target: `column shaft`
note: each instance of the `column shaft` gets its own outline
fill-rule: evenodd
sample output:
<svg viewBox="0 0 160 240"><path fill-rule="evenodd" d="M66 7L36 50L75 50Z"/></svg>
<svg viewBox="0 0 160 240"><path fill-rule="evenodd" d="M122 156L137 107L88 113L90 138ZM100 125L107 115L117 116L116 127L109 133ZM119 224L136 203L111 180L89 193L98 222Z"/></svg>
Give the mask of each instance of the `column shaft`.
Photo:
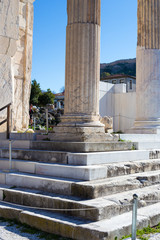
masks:
<svg viewBox="0 0 160 240"><path fill-rule="evenodd" d="M107 140L104 129L104 125L99 122L99 92L100 70L100 0L68 0L67 5L68 19L66 39L66 64L65 87L65 104L64 115L61 120L61 122L55 129L54 139L66 141L87 142L103 142Z"/></svg>
<svg viewBox="0 0 160 240"><path fill-rule="evenodd" d="M138 31L137 54L137 65L136 82L137 106L135 126L135 131L142 133L158 133L160 126L160 28L160 0L138 0Z"/></svg>
<svg viewBox="0 0 160 240"><path fill-rule="evenodd" d="M100 0L68 0L67 10L68 14L68 20L66 42L66 65L65 88L65 116L62 121L87 122L99 121L99 91L100 69Z"/></svg>

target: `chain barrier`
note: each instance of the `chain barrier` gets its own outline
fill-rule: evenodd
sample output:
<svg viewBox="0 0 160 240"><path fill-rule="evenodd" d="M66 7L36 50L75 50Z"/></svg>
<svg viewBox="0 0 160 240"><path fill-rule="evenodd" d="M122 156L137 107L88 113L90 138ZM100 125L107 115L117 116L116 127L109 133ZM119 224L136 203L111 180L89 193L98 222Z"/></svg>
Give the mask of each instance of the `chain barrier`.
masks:
<svg viewBox="0 0 160 240"><path fill-rule="evenodd" d="M73 208L68 208L70 209L63 208L65 209L61 208L48 208L38 207L34 207L27 205L23 205L14 203L10 203L18 207L22 207L34 209L40 210L55 211L87 211L92 210L103 209L103 207L99 206L101 207L96 206L98 207L78 208L79 209ZM117 206L123 207L130 206L134 208L133 210L133 221L135 221L134 219L137 218L137 214L139 216L144 216L146 215L138 214L136 212L138 208L138 202L143 200L138 200L138 197L135 193L133 196L132 203L127 203L123 204L115 202ZM151 203L149 202L155 203L159 203L160 201L160 200L149 201L144 199L143 201L147 202L145 203ZM9 204L9 202L0 200L1 203L5 203ZM109 199L106 200L110 201Z"/></svg>
<svg viewBox="0 0 160 240"><path fill-rule="evenodd" d="M71 212L88 211L94 210L101 209L102 211L103 207L91 207L77 208L47 208L30 206L13 203L12 203L5 201L0 200L0 203L4 203L9 205L9 204L14 206L17 207L25 208L29 209L40 210L50 211L59 212ZM121 204L116 202L116 204L122 207L123 206L132 206L132 225L131 240L136 240L137 222L137 216L144 216L146 215L138 214L138 202L142 201L142 199L139 199L138 200L138 195L134 194L133 196L132 203L125 203L125 205ZM160 200L147 200L143 199L143 201L145 201L147 203L156 203L160 202Z"/></svg>

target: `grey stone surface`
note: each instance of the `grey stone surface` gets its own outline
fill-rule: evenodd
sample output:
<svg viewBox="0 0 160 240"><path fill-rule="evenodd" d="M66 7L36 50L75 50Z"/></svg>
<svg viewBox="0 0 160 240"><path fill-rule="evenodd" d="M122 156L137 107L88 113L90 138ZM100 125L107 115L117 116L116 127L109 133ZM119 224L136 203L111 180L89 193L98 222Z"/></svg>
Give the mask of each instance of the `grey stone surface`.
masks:
<svg viewBox="0 0 160 240"><path fill-rule="evenodd" d="M105 219L109 219L113 217L132 210L132 205L133 195L135 191L139 198L139 202L138 206L139 208L151 205L152 204L151 199L155 203L160 201L160 185L154 185L156 186L151 186L140 189L125 192L116 194L112 194L108 196L105 196L101 198L89 200L82 200L78 198L59 196L52 194L46 194L48 193L43 194L38 191L18 188L16 189L9 189L5 187L0 187L0 192L2 196L2 200L9 202L27 206L38 207L42 208L47 209L47 208L52 209L53 213L58 211L55 210L60 209L59 213L64 213L68 215L76 216L85 219L89 219L93 221L97 221ZM80 211L65 211L65 209L74 209ZM85 211L82 209L88 209Z"/></svg>
<svg viewBox="0 0 160 240"><path fill-rule="evenodd" d="M89 222L67 217L52 213L48 213L44 211L42 211L27 209L19 208L19 210L11 205L1 204L0 207L0 216L8 216L13 219L14 213L19 212L18 219L20 222L28 224L41 230L53 233L60 234L65 237L70 237L74 239L80 240L84 240L84 239L88 240L92 239L97 240L114 240L116 236L119 238L123 236L131 233L132 214L131 212L125 213L108 220L103 220L96 222ZM147 227L150 223L150 225L159 223L160 210L160 202L151 206L144 207L138 211L138 228Z"/></svg>
<svg viewBox="0 0 160 240"><path fill-rule="evenodd" d="M155 233L157 234L153 234L149 235L149 240L159 240L160 238L160 233Z"/></svg>
<svg viewBox="0 0 160 240"><path fill-rule="evenodd" d="M160 171L153 171L149 172L130 174L129 176L125 175L112 178L105 179L93 181L83 181L64 178L53 177L23 173L19 172L20 173L10 173L0 172L0 184L6 184L14 186L40 190L60 194L71 195L83 198L84 199L92 199L118 193L145 187L146 186L150 186L160 183Z"/></svg>
<svg viewBox="0 0 160 240"><path fill-rule="evenodd" d="M31 234L23 233L21 232L21 228L17 227L19 225L15 224L14 224L10 226L10 223L5 222L1 221L0 222L0 240L39 240L38 234Z"/></svg>
<svg viewBox="0 0 160 240"><path fill-rule="evenodd" d="M12 158L15 159L21 159L29 161L29 160L39 162L52 163L56 163L67 164L67 152L49 151L38 150L24 149L12 149ZM0 150L0 157L5 158L9 158L9 149L7 148L3 148L1 149Z"/></svg>
<svg viewBox="0 0 160 240"><path fill-rule="evenodd" d="M117 151L107 152L89 153L69 153L68 156L68 162L69 164L80 165L92 165L103 164L119 162L142 160L148 160L149 158L149 151L145 150L135 150L133 151Z"/></svg>
<svg viewBox="0 0 160 240"><path fill-rule="evenodd" d="M106 143L98 142L100 143L92 142L88 143L78 142L66 142L42 141L32 141L30 144L30 148L33 149L50 150L55 151L59 151L78 152L100 152L115 151L128 150L132 149L133 143L129 142L104 142Z"/></svg>

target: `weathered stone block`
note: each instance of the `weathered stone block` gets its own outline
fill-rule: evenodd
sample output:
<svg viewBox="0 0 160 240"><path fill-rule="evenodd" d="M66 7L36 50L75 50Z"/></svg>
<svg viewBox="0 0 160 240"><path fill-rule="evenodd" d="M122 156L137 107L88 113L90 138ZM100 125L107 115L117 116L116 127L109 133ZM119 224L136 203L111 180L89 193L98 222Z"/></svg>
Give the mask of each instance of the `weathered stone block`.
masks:
<svg viewBox="0 0 160 240"><path fill-rule="evenodd" d="M17 51L14 57L14 60L15 64L23 65L24 63L24 56L23 52L21 52Z"/></svg>
<svg viewBox="0 0 160 240"><path fill-rule="evenodd" d="M108 130L112 130L111 129L113 130L113 118L109 116L105 116L101 118L100 121L101 123L105 125L105 131L107 134Z"/></svg>
<svg viewBox="0 0 160 240"><path fill-rule="evenodd" d="M10 57L6 55L0 54L0 93L1 99L0 104L0 108L11 102L12 102L12 96L13 90L12 86L13 82L12 67L12 62L11 57Z"/></svg>
<svg viewBox="0 0 160 240"><path fill-rule="evenodd" d="M9 37L14 39L18 39L19 23L18 18L19 20L19 0L2 0L0 3L0 35L2 36Z"/></svg>
<svg viewBox="0 0 160 240"><path fill-rule="evenodd" d="M15 78L23 79L24 75L23 69L23 65L19 64L14 64L14 74Z"/></svg>

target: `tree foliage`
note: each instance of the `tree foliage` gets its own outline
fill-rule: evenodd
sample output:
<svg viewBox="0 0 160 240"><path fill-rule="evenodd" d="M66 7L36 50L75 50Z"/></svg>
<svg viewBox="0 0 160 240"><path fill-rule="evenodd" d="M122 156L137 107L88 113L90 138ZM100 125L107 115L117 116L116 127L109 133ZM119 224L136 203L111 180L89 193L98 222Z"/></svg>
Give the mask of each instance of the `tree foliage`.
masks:
<svg viewBox="0 0 160 240"><path fill-rule="evenodd" d="M30 104L37 105L38 105L38 100L41 93L40 83L39 85L35 79L33 80L32 81L31 88L30 103Z"/></svg>
<svg viewBox="0 0 160 240"><path fill-rule="evenodd" d="M107 72L103 72L101 75L101 78L104 78L110 76L111 74Z"/></svg>
<svg viewBox="0 0 160 240"><path fill-rule="evenodd" d="M39 101L39 106L46 106L48 104L53 104L54 103L54 99L55 97L53 93L52 93L50 89L47 89L47 91L40 94L38 101Z"/></svg>
<svg viewBox="0 0 160 240"><path fill-rule="evenodd" d="M52 93L50 89L46 89L48 90L44 92L43 93L40 87L40 84L34 79L32 82L31 87L30 104L38 106L46 106L48 104L52 104L54 103L54 99L55 97L53 93Z"/></svg>

